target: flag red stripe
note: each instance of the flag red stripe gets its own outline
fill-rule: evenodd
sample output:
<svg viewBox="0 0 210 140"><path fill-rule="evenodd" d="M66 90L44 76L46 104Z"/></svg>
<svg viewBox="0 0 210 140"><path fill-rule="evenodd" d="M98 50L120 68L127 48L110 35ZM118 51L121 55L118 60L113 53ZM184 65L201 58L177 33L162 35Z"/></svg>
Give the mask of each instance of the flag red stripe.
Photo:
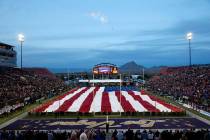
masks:
<svg viewBox="0 0 210 140"><path fill-rule="evenodd" d="M110 93L104 92L102 94L102 100L101 111L104 112L112 112L111 107L110 100L109 99L109 95L108 94Z"/></svg>
<svg viewBox="0 0 210 140"><path fill-rule="evenodd" d="M180 112L183 111L179 108L169 104L164 101L163 101L160 99L154 96L150 95L148 95L152 100L156 101L166 107L170 109L171 109L172 112Z"/></svg>
<svg viewBox="0 0 210 140"><path fill-rule="evenodd" d="M93 101L94 94L96 94L96 93L99 89L99 87L96 87L93 92L90 93L82 104L79 110L79 112L80 112L84 113L89 112L91 105Z"/></svg>
<svg viewBox="0 0 210 140"><path fill-rule="evenodd" d="M121 106L122 106L124 111L127 112L136 112L136 111L132 106L129 101L127 101L125 97L122 95L121 96ZM115 94L117 96L119 103L120 101L120 91L116 91Z"/></svg>
<svg viewBox="0 0 210 140"><path fill-rule="evenodd" d="M54 112L67 112L68 108L72 105L74 101L80 97L83 93L89 89L87 86L86 88L82 90L78 93L72 97L68 100L67 100Z"/></svg>
<svg viewBox="0 0 210 140"><path fill-rule="evenodd" d="M150 112L159 112L161 111L157 109L157 108L146 101L143 100L140 96L136 95L135 95L133 91L128 91L129 96L130 95L136 100L145 108Z"/></svg>
<svg viewBox="0 0 210 140"><path fill-rule="evenodd" d="M66 93L65 94L58 97L53 100L49 101L36 109L35 108L35 112L43 112L51 105L56 101L60 100L66 96L73 93L74 92L80 88L75 88L71 90Z"/></svg>

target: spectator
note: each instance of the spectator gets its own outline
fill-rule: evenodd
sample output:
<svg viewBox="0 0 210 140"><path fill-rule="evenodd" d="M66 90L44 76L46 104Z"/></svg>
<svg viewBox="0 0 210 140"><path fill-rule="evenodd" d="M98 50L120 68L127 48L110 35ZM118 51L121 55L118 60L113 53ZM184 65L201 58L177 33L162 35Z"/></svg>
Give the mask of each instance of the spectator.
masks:
<svg viewBox="0 0 210 140"><path fill-rule="evenodd" d="M124 136L123 138L123 131L118 131L116 138L117 136L117 140L123 140Z"/></svg>
<svg viewBox="0 0 210 140"><path fill-rule="evenodd" d="M153 132L150 130L148 134L148 140L153 140L154 136Z"/></svg>
<svg viewBox="0 0 210 140"><path fill-rule="evenodd" d="M129 127L128 131L125 132L125 140L133 140L134 136L133 129L132 131Z"/></svg>
<svg viewBox="0 0 210 140"><path fill-rule="evenodd" d="M14 131L0 131L0 140L48 140L52 135L53 140L97 140L97 137L88 138L87 135L88 133L92 133L92 135L96 134L97 133L101 136L99 140L105 140L105 131L95 130L85 130L84 132L80 131L73 130L70 132L65 132L39 131L23 131L15 133ZM126 139L131 140L146 140L151 139L149 135L154 133L154 140L157 138L161 140L209 140L210 133L209 130L196 130L198 131L192 130L181 130L171 131L165 130L161 132L157 131L155 133L149 129L148 133L145 129L142 133L138 129L135 133L135 137L133 137L134 132L130 129L125 132ZM117 131L117 139L119 135L124 134L120 130L119 133ZM115 135L117 130L112 133ZM136 136L140 134L141 138ZM121 138L117 140L119 140L123 137L119 137Z"/></svg>
<svg viewBox="0 0 210 140"><path fill-rule="evenodd" d="M141 140L142 136L141 138L141 134L140 130L137 130L135 134L135 140Z"/></svg>
<svg viewBox="0 0 210 140"><path fill-rule="evenodd" d="M160 140L160 132L157 130L154 135L154 140Z"/></svg>
<svg viewBox="0 0 210 140"><path fill-rule="evenodd" d="M148 139L148 135L146 130L143 131L141 137L142 135L142 140L147 140Z"/></svg>
<svg viewBox="0 0 210 140"><path fill-rule="evenodd" d="M88 140L87 137L86 133L84 131L82 134L81 132L80 139L81 140Z"/></svg>
<svg viewBox="0 0 210 140"><path fill-rule="evenodd" d="M53 135L51 131L49 131L48 134L48 140L53 140Z"/></svg>

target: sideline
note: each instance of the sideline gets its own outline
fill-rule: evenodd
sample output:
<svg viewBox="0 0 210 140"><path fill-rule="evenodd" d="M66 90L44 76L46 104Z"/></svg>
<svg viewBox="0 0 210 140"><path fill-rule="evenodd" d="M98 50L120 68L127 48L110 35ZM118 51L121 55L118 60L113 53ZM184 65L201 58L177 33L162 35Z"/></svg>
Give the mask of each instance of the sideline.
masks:
<svg viewBox="0 0 210 140"><path fill-rule="evenodd" d="M10 120L6 121L6 122L1 124L0 126L0 130L1 129L7 126L12 123L13 123L18 120L21 119L22 119L28 115L28 112L25 112L16 117Z"/></svg>
<svg viewBox="0 0 210 140"><path fill-rule="evenodd" d="M6 120L4 121L6 122L0 122L0 129L1 129L10 124L14 122L19 119L22 119L28 116L28 112L34 109L35 108L39 107L40 105L56 98L63 95L64 94L65 94L69 91L73 89L74 88L70 89L69 89L63 92L60 92L62 93L55 96L44 100L40 103L35 102L35 103L28 105L26 105L23 109L23 111L17 112L15 113L14 111L14 114L8 114L12 116L13 115L15 115L7 120L7 118L1 118Z"/></svg>
<svg viewBox="0 0 210 140"><path fill-rule="evenodd" d="M190 116L199 120L208 124L209 125L210 125L210 121L195 114L187 110L186 109L186 113Z"/></svg>
<svg viewBox="0 0 210 140"><path fill-rule="evenodd" d="M148 93L155 96L160 99L166 101L168 103L169 102L176 106L180 107L185 110L186 110L186 114L190 116L191 117L193 117L199 120L208 124L209 126L210 124L210 120L207 119L201 116L202 115L204 114L201 114L201 113L194 110L192 111L189 109L185 107L177 102L174 101L167 97L163 97L159 95L155 94L151 91L146 90L147 92ZM193 113L193 111L195 112L197 113Z"/></svg>

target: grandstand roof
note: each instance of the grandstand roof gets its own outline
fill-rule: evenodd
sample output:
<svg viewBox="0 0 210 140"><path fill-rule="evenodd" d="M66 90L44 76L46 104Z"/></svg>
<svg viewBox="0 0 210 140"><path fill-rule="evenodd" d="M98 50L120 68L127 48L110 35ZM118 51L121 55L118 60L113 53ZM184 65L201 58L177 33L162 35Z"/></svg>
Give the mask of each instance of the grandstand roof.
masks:
<svg viewBox="0 0 210 140"><path fill-rule="evenodd" d="M0 42L0 46L4 46L12 48L16 47L5 43Z"/></svg>

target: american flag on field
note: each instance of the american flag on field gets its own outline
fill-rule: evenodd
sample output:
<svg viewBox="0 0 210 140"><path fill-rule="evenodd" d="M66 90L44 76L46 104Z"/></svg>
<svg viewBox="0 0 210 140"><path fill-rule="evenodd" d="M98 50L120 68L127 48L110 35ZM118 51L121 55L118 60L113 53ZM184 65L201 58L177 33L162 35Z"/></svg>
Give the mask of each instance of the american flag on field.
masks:
<svg viewBox="0 0 210 140"><path fill-rule="evenodd" d="M81 88L76 88L71 90L65 94L51 101L46 103L35 109L35 112L80 112L84 113L93 112L179 112L182 110L165 102L153 96L142 93L134 88L130 88L122 87L121 92L120 92L119 88L113 87L79 87Z"/></svg>

